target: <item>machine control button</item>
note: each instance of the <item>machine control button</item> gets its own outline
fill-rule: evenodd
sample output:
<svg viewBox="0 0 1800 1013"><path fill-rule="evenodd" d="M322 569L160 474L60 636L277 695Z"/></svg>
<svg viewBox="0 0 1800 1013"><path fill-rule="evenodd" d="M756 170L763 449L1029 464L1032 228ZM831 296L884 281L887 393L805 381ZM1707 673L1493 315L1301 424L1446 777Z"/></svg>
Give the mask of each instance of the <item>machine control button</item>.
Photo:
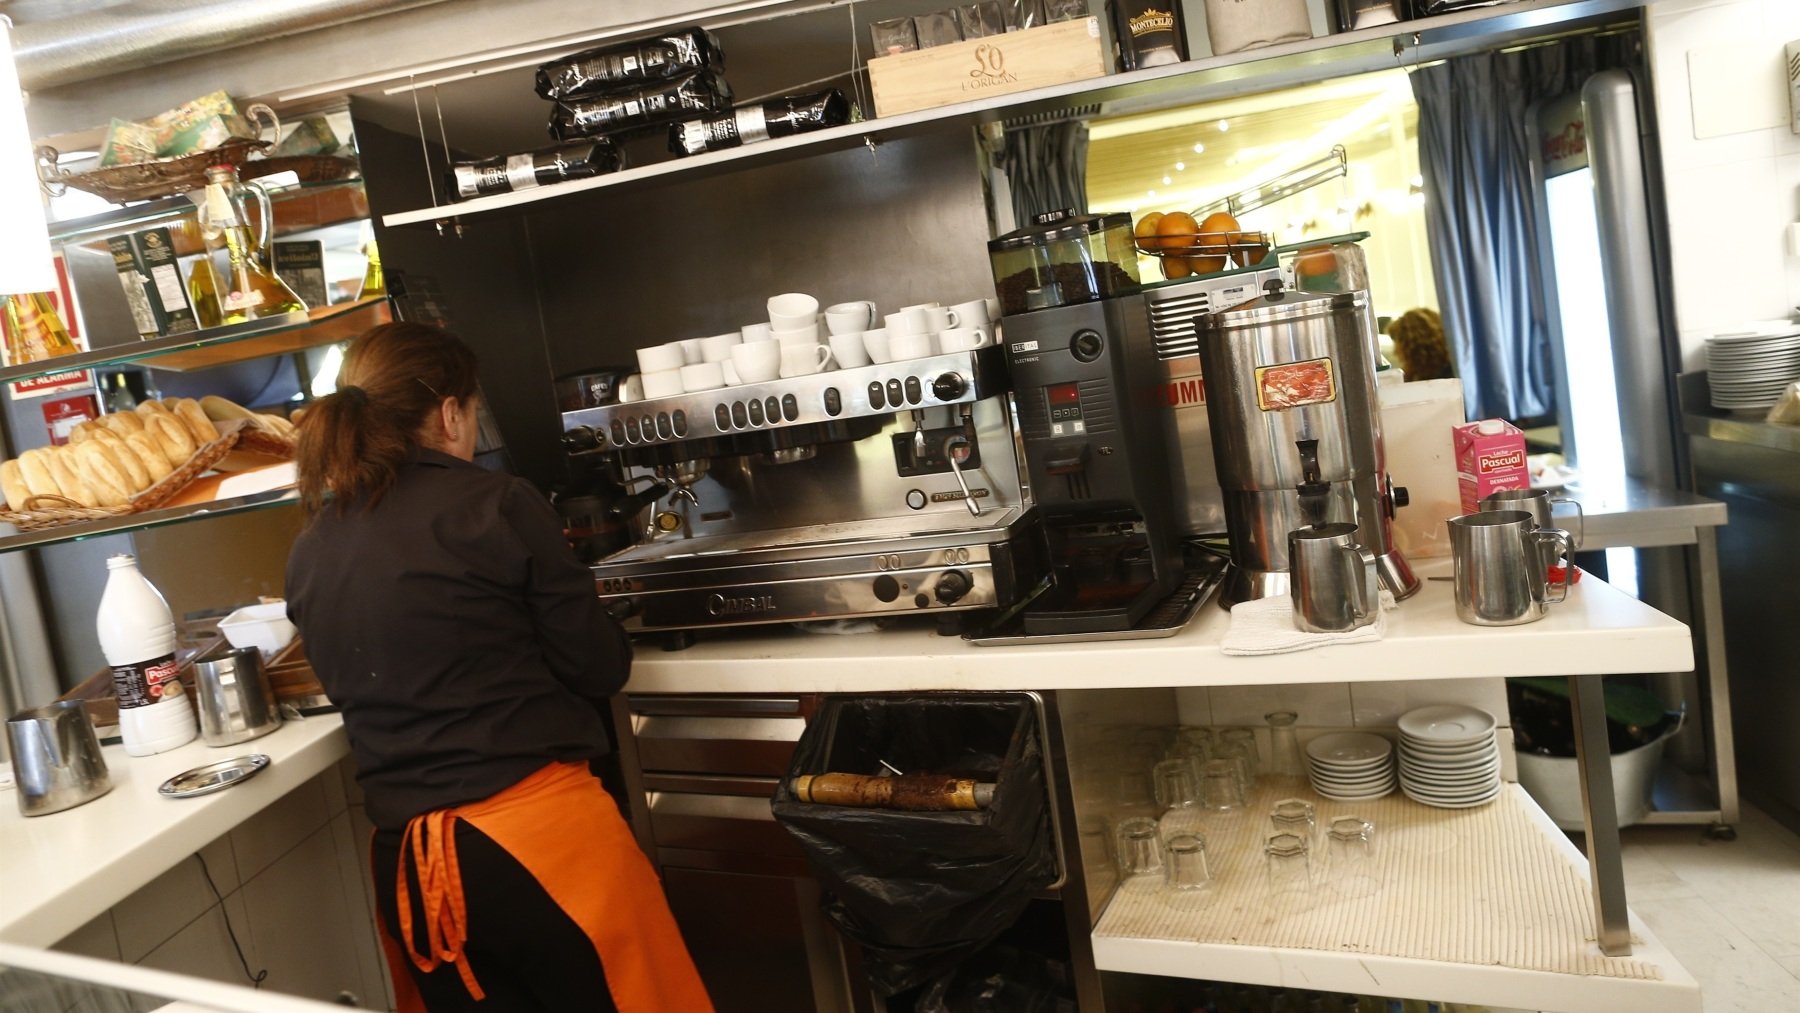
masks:
<svg viewBox="0 0 1800 1013"><path fill-rule="evenodd" d="M732 403L731 410L733 424L738 428L746 428L749 424L746 406L742 400Z"/></svg>
<svg viewBox="0 0 1800 1013"><path fill-rule="evenodd" d="M887 381L886 390L887 401L890 406L898 407L903 403L904 397L903 388L900 379L891 379Z"/></svg>
<svg viewBox="0 0 1800 1013"><path fill-rule="evenodd" d="M748 416L751 424L759 426L763 424L765 420L763 404L760 400L752 400L748 402Z"/></svg>
<svg viewBox="0 0 1800 1013"><path fill-rule="evenodd" d="M1091 329L1082 329L1075 333L1070 342L1070 352L1078 360L1084 362L1092 362L1098 359L1104 351L1104 339L1098 332Z"/></svg>
<svg viewBox="0 0 1800 1013"><path fill-rule="evenodd" d="M688 431L688 424L687 417L684 411L677 409L671 415L674 435L678 438L686 438Z"/></svg>
<svg viewBox="0 0 1800 1013"><path fill-rule="evenodd" d="M823 393L823 404L826 414L834 417L842 412L842 395L836 387L827 387ZM786 395L783 400L784 412L788 421L795 421L798 417L797 405L794 401L793 395Z"/></svg>
<svg viewBox="0 0 1800 1013"><path fill-rule="evenodd" d="M868 384L868 396L871 407L878 410L887 406L882 384L878 380Z"/></svg>
<svg viewBox="0 0 1800 1013"><path fill-rule="evenodd" d="M928 596L922 593L914 595L914 605L918 608L927 608L930 604L930 600Z"/></svg>
<svg viewBox="0 0 1800 1013"><path fill-rule="evenodd" d="M714 414L715 416L715 422L718 430L723 431L730 429L730 411L728 406L724 403L720 403L715 406Z"/></svg>
<svg viewBox="0 0 1800 1013"><path fill-rule="evenodd" d="M781 403L777 397L770 395L763 403L765 416L770 424L775 424L781 422Z"/></svg>
<svg viewBox="0 0 1800 1013"><path fill-rule="evenodd" d="M626 441L625 426L622 420L616 418L611 421L611 433L614 444L624 444Z"/></svg>
<svg viewBox="0 0 1800 1013"><path fill-rule="evenodd" d="M603 431L598 431L586 426L575 426L565 432L560 441L567 452L574 453L597 448L604 445L605 435Z"/></svg>
<svg viewBox="0 0 1800 1013"><path fill-rule="evenodd" d="M895 577L887 574L882 574L873 581L873 593L878 600L885 603L894 602L898 598L900 591L899 583Z"/></svg>
<svg viewBox="0 0 1800 1013"><path fill-rule="evenodd" d="M625 428L627 441L634 444L640 441L641 437L640 430L639 421L637 417L628 417L625 421Z"/></svg>
<svg viewBox="0 0 1800 1013"><path fill-rule="evenodd" d="M963 396L968 390L968 383L960 374L953 372L946 372L933 379L931 388L933 396L938 400L944 402L952 402Z"/></svg>
<svg viewBox="0 0 1800 1013"><path fill-rule="evenodd" d="M918 376L908 376L904 382L904 390L907 404L918 405L922 399L922 387Z"/></svg>
<svg viewBox="0 0 1800 1013"><path fill-rule="evenodd" d="M916 489L911 489L905 495L905 503L910 509L917 510L923 509L928 504L928 498L922 490Z"/></svg>
<svg viewBox="0 0 1800 1013"><path fill-rule="evenodd" d="M785 394L781 400L782 414L786 421L791 422L798 421L798 406L797 397L792 394ZM834 404L839 405L838 410L841 410L841 401L835 387L826 388L825 396L828 406ZM831 413L836 415L836 409Z"/></svg>
<svg viewBox="0 0 1800 1013"><path fill-rule="evenodd" d="M646 413L641 420L641 430L643 438L646 442L654 441L656 438L654 417Z"/></svg>
<svg viewBox="0 0 1800 1013"><path fill-rule="evenodd" d="M673 438L673 429L671 417L667 412L659 412L656 418L656 431L659 437L666 440Z"/></svg>
<svg viewBox="0 0 1800 1013"><path fill-rule="evenodd" d="M1410 504L1410 495L1408 489L1402 486L1392 486L1390 481L1390 499L1391 503L1390 514L1392 509L1403 508Z"/></svg>
<svg viewBox="0 0 1800 1013"><path fill-rule="evenodd" d="M935 596L938 602L948 605L954 603L967 595L972 588L972 582L966 572L952 569L944 571L938 578L936 583Z"/></svg>

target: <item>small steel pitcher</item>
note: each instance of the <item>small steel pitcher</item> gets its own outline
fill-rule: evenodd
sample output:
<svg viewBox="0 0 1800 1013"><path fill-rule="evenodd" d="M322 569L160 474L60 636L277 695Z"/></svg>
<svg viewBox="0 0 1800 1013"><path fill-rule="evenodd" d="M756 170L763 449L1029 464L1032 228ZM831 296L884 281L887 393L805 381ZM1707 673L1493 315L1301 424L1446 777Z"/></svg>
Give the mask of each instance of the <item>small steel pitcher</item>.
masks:
<svg viewBox="0 0 1800 1013"><path fill-rule="evenodd" d="M24 816L38 816L73 808L106 794L113 787L95 731L81 701L69 700L20 711L6 722L7 741L13 765L19 809Z"/></svg>

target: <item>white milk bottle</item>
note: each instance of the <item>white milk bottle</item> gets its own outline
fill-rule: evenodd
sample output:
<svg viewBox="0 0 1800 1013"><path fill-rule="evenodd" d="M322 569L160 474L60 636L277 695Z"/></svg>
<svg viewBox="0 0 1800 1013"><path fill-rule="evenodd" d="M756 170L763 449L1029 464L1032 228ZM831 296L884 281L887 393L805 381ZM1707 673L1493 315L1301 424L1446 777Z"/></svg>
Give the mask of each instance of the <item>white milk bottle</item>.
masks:
<svg viewBox="0 0 1800 1013"><path fill-rule="evenodd" d="M175 627L172 614L164 598L140 572L134 555L120 554L108 558L109 575L97 615L97 637L111 671L119 706L120 730L127 754L142 757L176 748L197 737L195 713L177 675Z"/></svg>

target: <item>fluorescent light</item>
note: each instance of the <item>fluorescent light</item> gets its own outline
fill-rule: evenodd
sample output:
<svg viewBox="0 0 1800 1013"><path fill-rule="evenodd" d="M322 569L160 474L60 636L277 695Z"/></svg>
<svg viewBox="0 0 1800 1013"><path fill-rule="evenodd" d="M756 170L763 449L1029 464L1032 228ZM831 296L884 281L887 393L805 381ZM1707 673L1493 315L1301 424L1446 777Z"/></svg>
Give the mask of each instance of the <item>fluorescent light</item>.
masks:
<svg viewBox="0 0 1800 1013"><path fill-rule="evenodd" d="M1197 155L1205 152L1205 145L1202 143L1195 143L1193 146L1193 150Z"/></svg>
<svg viewBox="0 0 1800 1013"><path fill-rule="evenodd" d="M0 242L0 294L20 294L52 291L57 287L30 131L28 127L12 47L12 21L0 15L0 222L7 222L5 240Z"/></svg>
<svg viewBox="0 0 1800 1013"><path fill-rule="evenodd" d="M1220 119L1217 123L1217 129L1221 132L1225 132L1229 130L1229 121L1225 119Z"/></svg>
<svg viewBox="0 0 1800 1013"><path fill-rule="evenodd" d="M1174 165L1175 170L1179 172L1185 170L1185 163L1181 161L1177 161Z"/></svg>

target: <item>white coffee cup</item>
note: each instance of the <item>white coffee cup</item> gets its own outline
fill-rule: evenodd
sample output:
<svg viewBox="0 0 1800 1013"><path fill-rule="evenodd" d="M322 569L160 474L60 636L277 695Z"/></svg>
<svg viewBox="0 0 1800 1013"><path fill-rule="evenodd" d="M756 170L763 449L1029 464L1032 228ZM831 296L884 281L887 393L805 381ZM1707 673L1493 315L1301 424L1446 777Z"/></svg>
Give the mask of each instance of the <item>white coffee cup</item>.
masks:
<svg viewBox="0 0 1800 1013"><path fill-rule="evenodd" d="M679 342L671 342L639 349L636 353L641 372L646 374L654 372L674 370L686 363L682 348Z"/></svg>
<svg viewBox="0 0 1800 1013"><path fill-rule="evenodd" d="M936 301L924 302L926 303L914 304L903 308L903 310L912 309L928 309L941 307L941 303Z"/></svg>
<svg viewBox="0 0 1800 1013"><path fill-rule="evenodd" d="M641 374L631 374L618 387L618 404L631 403L641 401L645 398Z"/></svg>
<svg viewBox="0 0 1800 1013"><path fill-rule="evenodd" d="M885 328L879 328L866 331L861 335L868 357L873 363L884 364L892 361L892 355L889 345L889 331Z"/></svg>
<svg viewBox="0 0 1800 1013"><path fill-rule="evenodd" d="M741 338L744 343L773 340L772 325L766 322L757 322L743 325L740 329Z"/></svg>
<svg viewBox="0 0 1800 1013"><path fill-rule="evenodd" d="M997 321L1001 318L1001 310L1000 301L996 298L988 298L983 300L986 307L987 314L987 318L990 323Z"/></svg>
<svg viewBox="0 0 1800 1013"><path fill-rule="evenodd" d="M815 297L801 293L785 293L767 299L767 308L771 325L776 330L790 330L809 323L816 323L819 311L819 302Z"/></svg>
<svg viewBox="0 0 1800 1013"><path fill-rule="evenodd" d="M830 334L834 335L859 333L869 328L876 318L877 308L873 302L863 301L854 301L830 306L824 312L825 321Z"/></svg>
<svg viewBox="0 0 1800 1013"><path fill-rule="evenodd" d="M778 342L769 340L743 343L732 348L730 361L743 384L760 383L775 379L780 373L782 348Z"/></svg>
<svg viewBox="0 0 1800 1013"><path fill-rule="evenodd" d="M803 344L812 345L817 345L821 343L820 327L815 321L808 324L792 328L776 328L773 333L774 338L784 347Z"/></svg>
<svg viewBox="0 0 1800 1013"><path fill-rule="evenodd" d="M988 329L984 327L954 327L941 332L937 337L938 345L944 353L977 349L992 343Z"/></svg>
<svg viewBox="0 0 1800 1013"><path fill-rule="evenodd" d="M977 299L955 305L949 308L955 319L952 327L986 327L992 320L985 300Z"/></svg>
<svg viewBox="0 0 1800 1013"><path fill-rule="evenodd" d="M702 362L683 366L680 371L683 388L688 393L716 389L725 385L723 370L718 362Z"/></svg>
<svg viewBox="0 0 1800 1013"><path fill-rule="evenodd" d="M817 344L811 345L790 345L782 347L780 355L780 377L787 378L814 374L826 370L833 361L833 353L828 346Z"/></svg>
<svg viewBox="0 0 1800 1013"><path fill-rule="evenodd" d="M697 338L683 339L674 342L680 346L684 359L684 364L696 364L704 361L702 343L703 339Z"/></svg>
<svg viewBox="0 0 1800 1013"><path fill-rule="evenodd" d="M644 394L646 399L653 399L678 395L685 392L682 376L682 368L677 368L642 373Z"/></svg>
<svg viewBox="0 0 1800 1013"><path fill-rule="evenodd" d="M930 333L935 334L962 324L954 310L942 307L929 307L924 310L928 322L927 329Z"/></svg>
<svg viewBox="0 0 1800 1013"><path fill-rule="evenodd" d="M699 339L703 362L716 363L727 361L730 355L730 348L742 342L742 337L737 331Z"/></svg>
<svg viewBox="0 0 1800 1013"><path fill-rule="evenodd" d="M871 359L866 347L863 332L853 332L842 334L833 334L829 339L829 345L840 368L855 368L871 364Z"/></svg>
<svg viewBox="0 0 1800 1013"><path fill-rule="evenodd" d="M742 381L737 372L734 364L728 359L719 363L726 386L733 386L742 385Z"/></svg>
<svg viewBox="0 0 1800 1013"><path fill-rule="evenodd" d="M930 323L927 313L928 307L917 306L905 308L895 313L887 314L884 318L887 330L894 337L904 334L922 334L928 332Z"/></svg>
<svg viewBox="0 0 1800 1013"><path fill-rule="evenodd" d="M928 357L935 353L933 336L927 333L906 333L904 334L890 334L889 346L894 362Z"/></svg>

